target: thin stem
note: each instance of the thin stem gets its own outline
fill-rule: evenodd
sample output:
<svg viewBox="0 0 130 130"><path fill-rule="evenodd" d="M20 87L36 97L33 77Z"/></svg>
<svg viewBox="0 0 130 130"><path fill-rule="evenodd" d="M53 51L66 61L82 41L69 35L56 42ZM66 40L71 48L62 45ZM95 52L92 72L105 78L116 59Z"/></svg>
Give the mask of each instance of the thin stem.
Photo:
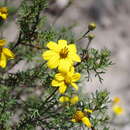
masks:
<svg viewBox="0 0 130 130"><path fill-rule="evenodd" d="M12 50L13 50L19 45L21 40L22 32L20 31L17 42L16 43L11 49Z"/></svg>
<svg viewBox="0 0 130 130"><path fill-rule="evenodd" d="M90 45L91 41L92 40L89 40L87 46L86 45L86 49L87 51Z"/></svg>
<svg viewBox="0 0 130 130"><path fill-rule="evenodd" d="M97 130L93 127L91 127L92 130Z"/></svg>
<svg viewBox="0 0 130 130"><path fill-rule="evenodd" d="M27 46L38 49L44 49L38 46L35 46L31 44L23 43L21 42L22 45Z"/></svg>
<svg viewBox="0 0 130 130"><path fill-rule="evenodd" d="M44 102L46 103L57 91L58 89L57 87L52 93L52 94L48 96Z"/></svg>
<svg viewBox="0 0 130 130"><path fill-rule="evenodd" d="M75 41L78 42L84 38L90 31L91 30L87 30L80 38Z"/></svg>

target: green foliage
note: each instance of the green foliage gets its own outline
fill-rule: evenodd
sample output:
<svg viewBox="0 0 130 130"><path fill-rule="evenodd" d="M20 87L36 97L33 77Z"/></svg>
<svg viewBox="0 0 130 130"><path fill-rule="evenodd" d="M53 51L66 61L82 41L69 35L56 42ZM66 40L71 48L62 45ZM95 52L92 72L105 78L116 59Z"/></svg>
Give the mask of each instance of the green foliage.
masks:
<svg viewBox="0 0 130 130"><path fill-rule="evenodd" d="M96 49L92 48L88 50L84 49L83 49L81 53L81 56L83 59L82 65L81 63L78 67L78 71L82 72L87 70L87 77L86 77L88 80L88 82L91 77L91 73L93 72L95 73L95 77L98 77L100 82L102 83L103 78L100 76L105 73L106 70L105 69L111 65L112 65L112 61L110 59L111 54L109 50L107 49L103 49L100 51Z"/></svg>
<svg viewBox="0 0 130 130"><path fill-rule="evenodd" d="M65 96L58 93L57 88L51 87L51 82L57 70L52 71L47 67L46 63L42 58L42 52L46 50L46 43L50 41L56 41L60 39L64 39L68 41L68 43L75 43L77 39L72 31L71 32L72 27L56 27L48 25L46 16L44 14L48 4L48 0L24 0L21 4L20 8L18 11L18 19L17 23L19 26L19 33L18 38L14 44L10 44L9 46L13 52L15 52L16 56L15 60L9 63L6 69L0 69L0 130L35 130L38 125L43 129L49 130L53 129L60 130L75 129L73 130L84 128L85 126L81 122L77 123L73 123L71 120L74 114L78 110L90 109L94 112L91 114L86 113L90 120L93 125L92 130L96 130L100 129L100 127L104 130L108 130L110 127L106 127L109 119L107 112L108 106L110 102L109 93L105 90L100 90L86 96L81 93L79 94L80 100L76 105L72 105L68 103L63 103L63 104L58 101L60 96ZM106 72L106 68L113 64L110 60L110 51L106 49L100 50L102 51L92 48L87 48L85 49L79 49L78 53L80 52L81 59L81 63L75 64L76 71L82 73L87 72L87 76L86 79L89 80L93 72L98 77L100 82L104 79L100 76ZM15 72L14 74L9 71L22 60L26 61L26 65L33 64L33 67L28 66L25 70ZM68 88L66 96L71 96L76 93ZM10 10L10 15L14 14L16 10ZM18 116L18 120L12 120L16 115Z"/></svg>

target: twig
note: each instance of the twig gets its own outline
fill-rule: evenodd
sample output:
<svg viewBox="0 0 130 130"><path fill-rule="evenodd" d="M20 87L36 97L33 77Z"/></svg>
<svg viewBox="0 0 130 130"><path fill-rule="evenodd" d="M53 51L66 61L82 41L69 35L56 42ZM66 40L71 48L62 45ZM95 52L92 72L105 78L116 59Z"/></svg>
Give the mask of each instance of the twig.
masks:
<svg viewBox="0 0 130 130"><path fill-rule="evenodd" d="M48 96L44 102L46 103L57 91L58 89L57 87L52 93L52 94Z"/></svg>
<svg viewBox="0 0 130 130"><path fill-rule="evenodd" d="M38 46L32 45L33 44L23 43L21 41L20 45L21 44L25 46L27 46L38 49L44 49Z"/></svg>
<svg viewBox="0 0 130 130"><path fill-rule="evenodd" d="M21 40L22 32L20 31L17 42L16 43L11 49L12 50L13 50L20 44Z"/></svg>
<svg viewBox="0 0 130 130"><path fill-rule="evenodd" d="M91 30L87 30L80 38L75 41L78 42L84 38L90 31Z"/></svg>

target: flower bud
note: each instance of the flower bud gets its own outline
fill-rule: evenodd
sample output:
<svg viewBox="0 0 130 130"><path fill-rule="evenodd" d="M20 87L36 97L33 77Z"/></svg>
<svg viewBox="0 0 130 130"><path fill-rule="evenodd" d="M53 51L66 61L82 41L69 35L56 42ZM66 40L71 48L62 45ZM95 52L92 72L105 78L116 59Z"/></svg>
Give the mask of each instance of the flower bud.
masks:
<svg viewBox="0 0 130 130"><path fill-rule="evenodd" d="M92 22L92 23L89 24L88 27L89 30L92 31L96 28L96 24Z"/></svg>
<svg viewBox="0 0 130 130"><path fill-rule="evenodd" d="M93 40L95 37L96 36L92 34L88 34L87 37L89 41Z"/></svg>
<svg viewBox="0 0 130 130"><path fill-rule="evenodd" d="M77 103L79 101L79 97L77 96L75 96L70 99L70 103L73 105Z"/></svg>

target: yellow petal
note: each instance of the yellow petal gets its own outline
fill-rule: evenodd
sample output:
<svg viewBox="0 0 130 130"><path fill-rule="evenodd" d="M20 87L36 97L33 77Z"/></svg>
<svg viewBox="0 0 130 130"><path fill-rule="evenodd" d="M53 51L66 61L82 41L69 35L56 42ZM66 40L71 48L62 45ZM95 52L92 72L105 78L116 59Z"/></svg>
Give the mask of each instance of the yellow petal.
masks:
<svg viewBox="0 0 130 130"><path fill-rule="evenodd" d="M76 89L76 92L78 90L78 86L74 83L71 83L72 87Z"/></svg>
<svg viewBox="0 0 130 130"><path fill-rule="evenodd" d="M74 44L69 44L68 46L68 50L71 52L76 53L77 52L76 45Z"/></svg>
<svg viewBox="0 0 130 130"><path fill-rule="evenodd" d="M70 60L64 59L60 59L59 66L58 65L58 70L61 72L67 72L71 69L69 68L73 65L68 61Z"/></svg>
<svg viewBox="0 0 130 130"><path fill-rule="evenodd" d="M59 87L59 92L62 94L64 94L67 88L67 87L64 83L63 85Z"/></svg>
<svg viewBox="0 0 130 130"><path fill-rule="evenodd" d="M86 112L92 113L93 111L89 109L84 108L86 109L83 110Z"/></svg>
<svg viewBox="0 0 130 130"><path fill-rule="evenodd" d="M74 72L75 71L73 66L71 66L70 69L70 73L73 74Z"/></svg>
<svg viewBox="0 0 130 130"><path fill-rule="evenodd" d="M64 75L62 73L58 73L55 75L55 79L59 81L63 81L64 79Z"/></svg>
<svg viewBox="0 0 130 130"><path fill-rule="evenodd" d="M15 55L14 54L11 50L7 48L3 48L2 51L9 59L14 59Z"/></svg>
<svg viewBox="0 0 130 130"><path fill-rule="evenodd" d="M0 15L5 21L7 18L7 14L2 14Z"/></svg>
<svg viewBox="0 0 130 130"><path fill-rule="evenodd" d="M81 62L81 60L80 56L75 53L71 53L71 51L68 55L68 57L74 61L79 62Z"/></svg>
<svg viewBox="0 0 130 130"><path fill-rule="evenodd" d="M72 122L76 123L76 120L75 119L71 119Z"/></svg>
<svg viewBox="0 0 130 130"><path fill-rule="evenodd" d="M50 59L55 55L57 55L57 53L51 50L46 50L48 51L43 52L42 56L44 60L49 60Z"/></svg>
<svg viewBox="0 0 130 130"><path fill-rule="evenodd" d="M55 87L61 86L64 82L60 82L56 80L52 80L51 85Z"/></svg>
<svg viewBox="0 0 130 130"><path fill-rule="evenodd" d="M113 100L114 105L115 104L120 102L122 100L118 97L115 97Z"/></svg>
<svg viewBox="0 0 130 130"><path fill-rule="evenodd" d="M5 53L1 53L0 62L0 66L3 68L5 68L7 63L7 59L5 55L3 54Z"/></svg>
<svg viewBox="0 0 130 130"><path fill-rule="evenodd" d="M73 74L72 78L72 82L75 82L79 80L80 78L80 74L78 73L74 73L76 74Z"/></svg>
<svg viewBox="0 0 130 130"><path fill-rule="evenodd" d="M67 48L67 41L65 40L58 40L58 47L61 49L65 48L66 46Z"/></svg>
<svg viewBox="0 0 130 130"><path fill-rule="evenodd" d="M0 40L0 47L2 47L6 44L6 40Z"/></svg>
<svg viewBox="0 0 130 130"><path fill-rule="evenodd" d="M117 105L114 105L112 108L113 112L117 115L122 115L124 111L124 110L121 106Z"/></svg>
<svg viewBox="0 0 130 130"><path fill-rule="evenodd" d="M47 43L47 46L48 48L57 52L58 50L58 46L56 42L51 41Z"/></svg>
<svg viewBox="0 0 130 130"><path fill-rule="evenodd" d="M79 97L78 96L74 96L74 97L70 99L70 103L73 105L77 103L79 101Z"/></svg>
<svg viewBox="0 0 130 130"><path fill-rule="evenodd" d="M49 60L47 63L48 67L51 69L56 68L58 66L59 62L59 55L57 55L59 54L55 55L51 58Z"/></svg>
<svg viewBox="0 0 130 130"><path fill-rule="evenodd" d="M93 127L92 126L91 122L90 122L89 118L85 117L83 117L82 120L83 123L89 128Z"/></svg>
<svg viewBox="0 0 130 130"><path fill-rule="evenodd" d="M60 102L63 103L68 102L70 100L69 97L65 96L61 96L59 99Z"/></svg>

